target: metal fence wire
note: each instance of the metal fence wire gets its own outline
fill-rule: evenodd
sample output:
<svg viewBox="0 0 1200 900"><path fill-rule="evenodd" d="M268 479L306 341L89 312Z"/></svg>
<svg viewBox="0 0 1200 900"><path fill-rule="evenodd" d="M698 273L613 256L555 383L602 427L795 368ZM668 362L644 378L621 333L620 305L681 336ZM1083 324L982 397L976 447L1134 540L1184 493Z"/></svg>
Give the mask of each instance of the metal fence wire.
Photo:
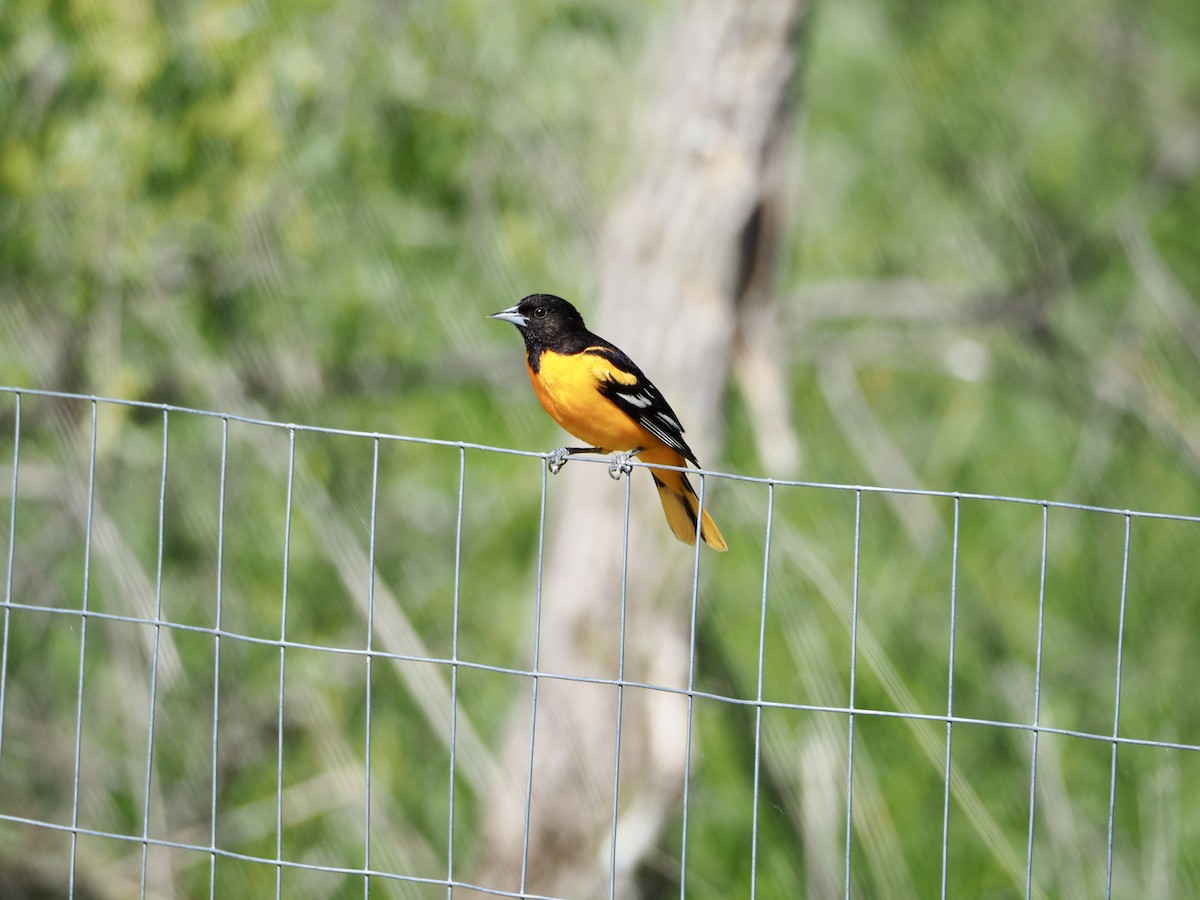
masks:
<svg viewBox="0 0 1200 900"><path fill-rule="evenodd" d="M719 490L731 531L758 534L740 601L752 645L741 676L697 673L697 618L704 619L713 555L693 567L690 683L684 687L555 671L540 664L538 590L547 518L545 455L465 443L292 424L174 406L0 387L7 497L0 667L0 892L76 896L539 896L520 886L473 883L487 783L486 759L511 705L529 708L524 848L527 853L539 685L604 686L616 692L610 827L597 856L609 865L608 894L616 897L621 770L622 691L666 692L686 703L687 757L677 816L668 821L653 867L661 895L724 896L705 866L733 867L736 895L781 896L787 885L830 896L1060 895L1061 877L1080 877L1076 896L1190 896L1200 889L1200 715L1191 674L1174 674L1166 658L1194 656L1195 635L1154 619L1156 599L1136 589L1141 553L1166 542L1180 567L1179 589L1195 597L1200 517L986 495L805 483L705 473L705 490ZM824 526L848 551L825 568L829 584L783 599L776 588L798 562L786 504L830 499ZM945 545L919 573L875 560L871 550L894 526L888 509L904 502L935 503L948 529ZM503 516L508 508L529 524L510 563L470 545L471 516ZM502 621L469 623L460 594L464 577L511 585L519 597ZM816 773L799 737L808 721L837 736L836 759ZM829 690L805 695L802 674L781 675L782 646L821 669ZM467 473L499 464L542 491L516 492ZM875 595L924 597L931 614L883 609ZM986 573L961 549L982 534L997 542ZM806 609L824 603L838 639L820 639ZM1003 580L1029 558L1023 592ZM306 452L316 440L337 444L331 457ZM706 760L742 760L734 775ZM409 477L397 488L388 474L401 466ZM903 659L895 648L929 641Z"/></svg>

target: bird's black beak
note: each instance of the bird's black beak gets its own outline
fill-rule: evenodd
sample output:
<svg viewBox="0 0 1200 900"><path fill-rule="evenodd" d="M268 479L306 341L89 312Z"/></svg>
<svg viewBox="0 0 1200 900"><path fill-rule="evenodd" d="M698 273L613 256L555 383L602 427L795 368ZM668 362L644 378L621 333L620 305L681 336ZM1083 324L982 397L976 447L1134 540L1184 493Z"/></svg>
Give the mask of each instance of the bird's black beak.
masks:
<svg viewBox="0 0 1200 900"><path fill-rule="evenodd" d="M509 322L520 328L528 327L529 319L518 311L518 307L515 306L489 316L488 318L498 319Z"/></svg>

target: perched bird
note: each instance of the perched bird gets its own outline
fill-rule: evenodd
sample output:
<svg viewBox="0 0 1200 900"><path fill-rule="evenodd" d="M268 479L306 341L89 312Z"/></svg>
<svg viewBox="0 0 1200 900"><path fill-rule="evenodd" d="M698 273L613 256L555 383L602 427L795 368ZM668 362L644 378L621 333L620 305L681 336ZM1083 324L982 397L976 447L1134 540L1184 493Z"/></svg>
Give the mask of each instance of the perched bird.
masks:
<svg viewBox="0 0 1200 900"><path fill-rule="evenodd" d="M548 457L551 473L557 473L572 454L583 453L607 453L618 451L608 469L614 478L630 470L628 460L635 455L646 463L686 468L688 461L700 467L695 455L685 442L678 418L657 388L622 350L589 331L577 309L561 297L536 293L523 299L519 304L488 317L514 323L525 341L527 369L535 392L544 409L561 427L590 446L558 449ZM701 540L716 550L725 551L728 546L707 511L700 511L699 499L683 471L650 469L670 528L678 539L694 546L699 516Z"/></svg>

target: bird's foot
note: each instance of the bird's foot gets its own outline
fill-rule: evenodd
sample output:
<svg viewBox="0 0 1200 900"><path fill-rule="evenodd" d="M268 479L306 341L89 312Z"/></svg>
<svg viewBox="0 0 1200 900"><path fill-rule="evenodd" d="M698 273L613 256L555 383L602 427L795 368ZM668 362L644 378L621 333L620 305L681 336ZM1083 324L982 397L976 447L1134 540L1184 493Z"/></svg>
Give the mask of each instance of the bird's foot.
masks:
<svg viewBox="0 0 1200 900"><path fill-rule="evenodd" d="M570 448L562 447L551 452L547 457L547 465L549 472L556 476L571 456Z"/></svg>
<svg viewBox="0 0 1200 900"><path fill-rule="evenodd" d="M601 448L595 447L563 447L555 450L548 454L546 458L549 471L553 474L557 474L565 464L570 457L577 454L601 453Z"/></svg>
<svg viewBox="0 0 1200 900"><path fill-rule="evenodd" d="M610 458L608 470L610 477L617 481L621 480L622 475L630 473L632 469L630 462L631 459L641 452L641 447L632 451L615 453Z"/></svg>

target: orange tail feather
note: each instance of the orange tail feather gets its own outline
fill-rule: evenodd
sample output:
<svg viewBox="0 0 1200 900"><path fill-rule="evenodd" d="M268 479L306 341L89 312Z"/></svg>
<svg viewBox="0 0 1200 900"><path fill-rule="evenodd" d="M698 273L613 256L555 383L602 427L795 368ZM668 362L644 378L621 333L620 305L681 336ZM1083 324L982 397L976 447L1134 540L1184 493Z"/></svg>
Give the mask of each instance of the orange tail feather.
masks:
<svg viewBox="0 0 1200 900"><path fill-rule="evenodd" d="M658 492L668 524L677 539L689 545L695 545L698 517L700 524L700 536L703 542L717 551L727 551L727 545L715 523L706 510L701 512L698 496L683 472L651 469L651 474ZM661 458L646 459L647 454L642 454L642 460L670 465L684 465L685 461L681 456L676 460Z"/></svg>

